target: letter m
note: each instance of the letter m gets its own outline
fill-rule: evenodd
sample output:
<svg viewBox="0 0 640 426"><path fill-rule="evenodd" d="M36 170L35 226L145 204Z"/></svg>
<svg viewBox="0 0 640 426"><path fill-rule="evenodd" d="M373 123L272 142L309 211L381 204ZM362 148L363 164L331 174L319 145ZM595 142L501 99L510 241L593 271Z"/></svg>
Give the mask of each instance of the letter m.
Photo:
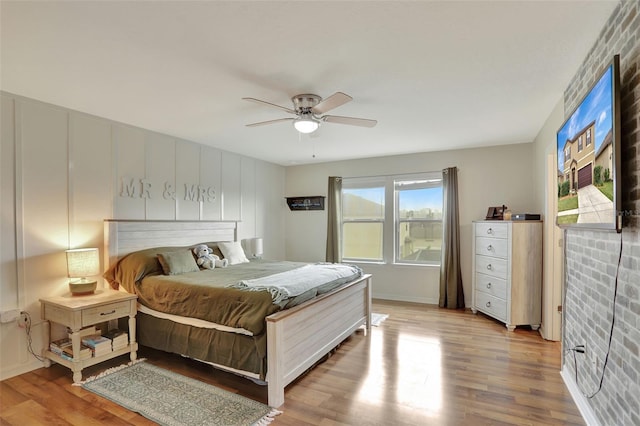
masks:
<svg viewBox="0 0 640 426"><path fill-rule="evenodd" d="M185 184L185 197L184 199L188 201L197 201L198 194L198 190L197 185L193 185Z"/></svg>
<svg viewBox="0 0 640 426"><path fill-rule="evenodd" d="M136 186L133 179L127 177L123 177L122 180L122 189L120 195L122 197L127 197L132 198L136 197Z"/></svg>

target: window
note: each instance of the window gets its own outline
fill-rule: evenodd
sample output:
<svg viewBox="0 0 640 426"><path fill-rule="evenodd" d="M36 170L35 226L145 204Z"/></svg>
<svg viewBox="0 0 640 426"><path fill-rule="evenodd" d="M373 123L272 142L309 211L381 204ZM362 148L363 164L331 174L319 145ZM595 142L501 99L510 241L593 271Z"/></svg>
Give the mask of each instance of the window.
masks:
<svg viewBox="0 0 640 426"><path fill-rule="evenodd" d="M581 134L578 139L578 152L581 152L583 149L583 139Z"/></svg>
<svg viewBox="0 0 640 426"><path fill-rule="evenodd" d="M589 146L591 143L591 128L587 129L586 138L586 146Z"/></svg>
<svg viewBox="0 0 640 426"><path fill-rule="evenodd" d="M410 264L440 264L442 233L442 209L443 203L442 176L440 172L430 173L364 178L343 178L342 199L342 237L343 259L347 261L357 261L388 262Z"/></svg>
<svg viewBox="0 0 640 426"><path fill-rule="evenodd" d="M343 179L342 200L342 212L343 258L354 260L383 261L383 245L384 239L383 235L385 215L385 181L380 179Z"/></svg>
<svg viewBox="0 0 640 426"><path fill-rule="evenodd" d="M436 264L440 262L441 247L443 231L442 226L442 212L443 200L442 181L441 177L436 177L429 178L425 176L421 179L399 179L395 181L395 196L396 240L395 261L399 263L431 263Z"/></svg>
<svg viewBox="0 0 640 426"><path fill-rule="evenodd" d="M566 146L564 153L565 151L565 162L571 159L571 150L569 146L567 148Z"/></svg>

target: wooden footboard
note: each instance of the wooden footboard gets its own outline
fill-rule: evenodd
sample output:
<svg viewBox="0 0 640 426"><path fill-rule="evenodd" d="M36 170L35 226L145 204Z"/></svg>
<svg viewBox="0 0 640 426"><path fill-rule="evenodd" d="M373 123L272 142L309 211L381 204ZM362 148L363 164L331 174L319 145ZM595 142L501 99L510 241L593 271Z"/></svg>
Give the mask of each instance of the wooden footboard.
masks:
<svg viewBox="0 0 640 426"><path fill-rule="evenodd" d="M366 333L370 334L371 320L371 275L365 275L359 279L345 286L296 307L276 313L266 318L267 324L267 366L268 404L273 407L280 407L284 402L284 388L340 343L362 325L366 325Z"/></svg>

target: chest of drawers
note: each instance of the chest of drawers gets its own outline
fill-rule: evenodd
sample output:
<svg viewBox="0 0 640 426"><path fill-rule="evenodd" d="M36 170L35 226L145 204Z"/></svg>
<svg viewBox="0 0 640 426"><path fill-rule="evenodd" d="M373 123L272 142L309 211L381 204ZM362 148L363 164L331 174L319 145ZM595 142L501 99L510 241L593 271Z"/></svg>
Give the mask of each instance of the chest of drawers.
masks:
<svg viewBox="0 0 640 426"><path fill-rule="evenodd" d="M478 221L473 223L472 264L472 312L480 311L504 323L511 332L519 325L530 325L534 330L539 328L541 320L542 256L542 221Z"/></svg>

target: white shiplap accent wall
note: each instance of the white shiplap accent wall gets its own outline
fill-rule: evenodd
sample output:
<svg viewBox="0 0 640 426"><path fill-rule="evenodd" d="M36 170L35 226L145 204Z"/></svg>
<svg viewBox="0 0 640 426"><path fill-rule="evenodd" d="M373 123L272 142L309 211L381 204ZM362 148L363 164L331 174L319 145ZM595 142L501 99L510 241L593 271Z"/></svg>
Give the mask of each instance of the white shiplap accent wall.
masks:
<svg viewBox="0 0 640 426"><path fill-rule="evenodd" d="M222 177L221 191L222 207L222 220L236 220L240 219L240 203L241 197L240 192L241 188L240 184L241 170L241 156L229 153L224 155L224 160L221 165Z"/></svg>
<svg viewBox="0 0 640 426"><path fill-rule="evenodd" d="M67 292L65 249L81 247L103 247L103 220L109 218L125 219L202 220L238 220L238 239L259 236L265 238L265 257L284 260L284 223L282 219L284 208L284 167L120 123L2 92L1 135L1 193L0 297L1 309L27 309L33 320L33 345L36 352L42 348L39 298ZM0 324L0 380L40 367L40 363L28 353L24 330L13 324ZM185 199L185 184L215 189L215 200ZM122 196L123 176L129 182L133 180L136 190L133 196ZM150 184L149 197L141 197L141 178ZM167 184L175 193L173 197L163 193Z"/></svg>
<svg viewBox="0 0 640 426"><path fill-rule="evenodd" d="M162 196L167 183L171 184L175 190L176 174L176 158L175 154L177 141L175 139L168 136L155 133L147 132L145 143L145 150L146 172L144 176L152 186L153 193L150 198L145 199L145 219L150 220L175 220L176 216L175 211L176 200L170 197ZM141 176L140 172L136 176ZM185 161L189 162L189 158Z"/></svg>
<svg viewBox="0 0 640 426"><path fill-rule="evenodd" d="M112 126L113 136L112 145L115 151L115 160L113 164L113 192L114 218L141 219L145 219L146 204L143 198L122 197L121 195L123 178L130 179L146 175L145 146L145 134L144 130L124 125L116 124Z"/></svg>
<svg viewBox="0 0 640 426"><path fill-rule="evenodd" d="M223 187L222 182L222 152L216 149L204 146L199 146L200 163L200 170L199 175L201 184L207 187L211 186L217 189L215 202L203 204L198 207L199 217L203 220L222 220ZM187 210L191 208L192 203L185 201L183 196L182 204ZM198 216L190 216L186 215L180 217L181 220L196 219ZM189 167L189 163L185 161L181 167ZM188 181L184 180L181 187L181 190Z"/></svg>
<svg viewBox="0 0 640 426"><path fill-rule="evenodd" d="M96 191L95 188L111 188L111 177L112 173L110 161L103 161L85 160L99 158L108 160L111 156L111 125L105 120L81 114L69 114L69 156L70 160L69 175L69 247L100 247L103 237L102 233L95 226L93 222L95 217L112 217L112 203L113 195L106 190Z"/></svg>

